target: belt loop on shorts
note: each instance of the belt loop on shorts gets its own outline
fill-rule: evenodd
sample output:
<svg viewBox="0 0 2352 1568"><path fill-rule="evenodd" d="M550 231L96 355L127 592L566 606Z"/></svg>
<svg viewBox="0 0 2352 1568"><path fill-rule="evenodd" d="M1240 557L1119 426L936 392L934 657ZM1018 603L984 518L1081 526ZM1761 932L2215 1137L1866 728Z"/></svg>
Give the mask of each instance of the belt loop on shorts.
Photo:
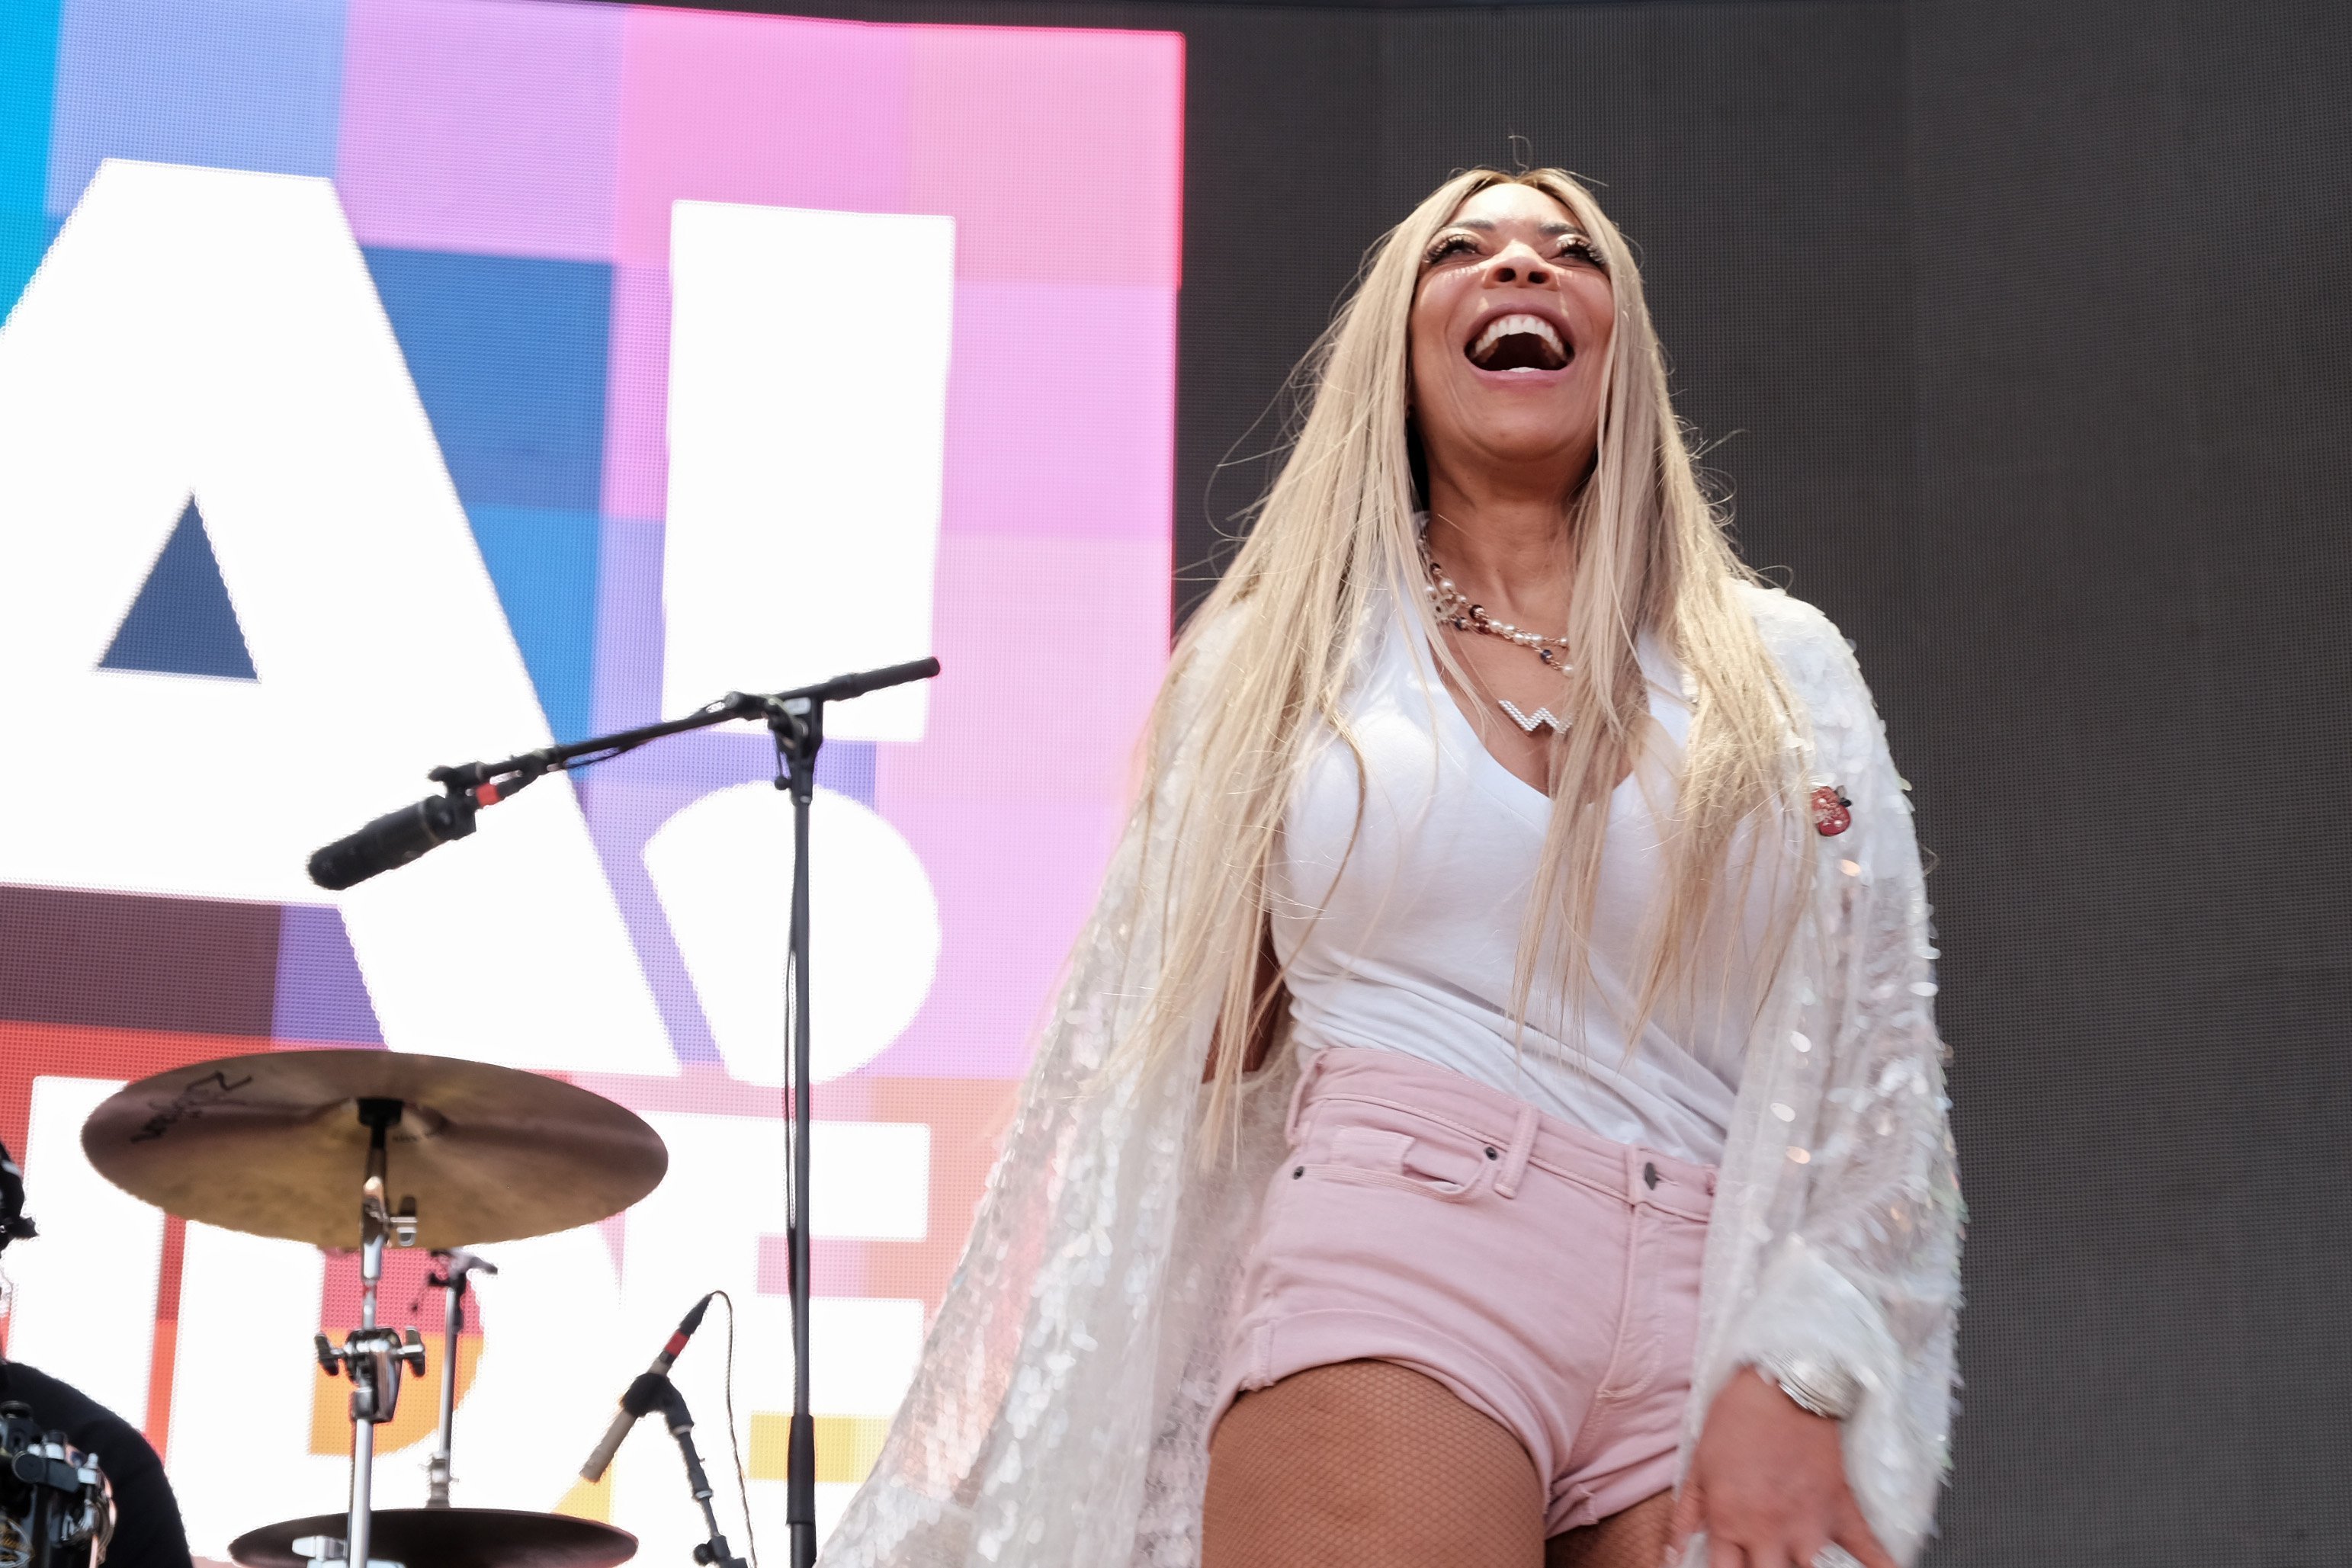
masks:
<svg viewBox="0 0 2352 1568"><path fill-rule="evenodd" d="M1506 1199L1513 1197L1531 1155L1539 1119L1536 1107L1523 1103L1519 1108L1517 1124L1496 1178L1495 1191Z"/></svg>
<svg viewBox="0 0 2352 1568"><path fill-rule="evenodd" d="M1307 1097L1309 1086L1318 1075L1328 1054L1327 1048L1311 1052L1306 1065L1301 1071L1286 1116L1285 1130L1286 1146L1295 1146L1297 1141L1299 1117Z"/></svg>

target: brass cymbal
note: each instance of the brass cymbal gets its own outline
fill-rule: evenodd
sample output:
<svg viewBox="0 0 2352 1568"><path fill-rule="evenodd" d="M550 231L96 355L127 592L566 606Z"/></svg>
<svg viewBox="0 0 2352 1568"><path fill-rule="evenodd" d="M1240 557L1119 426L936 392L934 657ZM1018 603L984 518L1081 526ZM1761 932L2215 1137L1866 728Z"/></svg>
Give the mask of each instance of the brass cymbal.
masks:
<svg viewBox="0 0 2352 1568"><path fill-rule="evenodd" d="M85 1124L81 1143L93 1166L113 1183L174 1215L230 1229L343 1249L360 1244L359 1205L372 1134L358 1114L362 1099L398 1101L403 1110L387 1136L386 1199L394 1211L415 1197L417 1246L437 1249L542 1235L595 1221L632 1205L659 1184L667 1166L661 1138L637 1115L603 1097L551 1077L474 1061L378 1050L284 1051L191 1064L131 1083L100 1104Z"/></svg>
<svg viewBox="0 0 2352 1568"><path fill-rule="evenodd" d="M401 1562L414 1568L613 1568L635 1554L636 1538L613 1527L569 1516L496 1510L431 1508L373 1511L369 1555ZM347 1517L338 1514L291 1521L257 1529L237 1538L228 1548L233 1560L247 1568L307 1568L311 1559L295 1552L293 1542L315 1535L341 1540L347 1532Z"/></svg>

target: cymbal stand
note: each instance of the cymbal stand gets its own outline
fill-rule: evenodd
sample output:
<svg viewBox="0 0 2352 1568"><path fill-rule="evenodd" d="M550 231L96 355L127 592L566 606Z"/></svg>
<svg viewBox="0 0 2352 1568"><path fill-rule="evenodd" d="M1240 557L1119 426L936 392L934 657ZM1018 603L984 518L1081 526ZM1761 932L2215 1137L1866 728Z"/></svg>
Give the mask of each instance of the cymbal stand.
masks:
<svg viewBox="0 0 2352 1568"><path fill-rule="evenodd" d="M414 1245L416 1224L414 1198L404 1199L400 1213L389 1212L385 1193L387 1133L402 1117L400 1100L363 1098L358 1102L358 1117L371 1131L371 1143L361 1205L362 1324L337 1348L323 1334L314 1335L314 1349L323 1372L345 1374L353 1385L349 1406L353 1436L347 1536L341 1544L341 1558L357 1568L375 1568L371 1558L373 1427L394 1418L404 1369L423 1374L425 1345L414 1327L403 1333L378 1326L377 1309L383 1250L388 1240L404 1247ZM320 1541L320 1547L331 1561L333 1542Z"/></svg>
<svg viewBox="0 0 2352 1568"><path fill-rule="evenodd" d="M428 1508L449 1508L451 1461L458 1352L463 1316L462 1304L471 1272L479 1271L495 1275L498 1266L460 1249L439 1253L443 1271L428 1280L428 1285L446 1289L445 1350L440 1375L438 1424L436 1450L428 1464Z"/></svg>

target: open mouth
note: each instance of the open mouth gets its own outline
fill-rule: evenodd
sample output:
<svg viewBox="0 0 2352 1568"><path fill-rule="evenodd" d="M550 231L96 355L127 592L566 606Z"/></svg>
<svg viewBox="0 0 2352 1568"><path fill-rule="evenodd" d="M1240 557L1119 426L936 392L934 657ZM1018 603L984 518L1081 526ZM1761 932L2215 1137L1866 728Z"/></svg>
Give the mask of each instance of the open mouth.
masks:
<svg viewBox="0 0 2352 1568"><path fill-rule="evenodd" d="M1564 369L1574 356L1553 326L1543 319L1529 313L1514 313L1495 318L1465 348L1465 355L1476 368L1490 371L1553 371Z"/></svg>

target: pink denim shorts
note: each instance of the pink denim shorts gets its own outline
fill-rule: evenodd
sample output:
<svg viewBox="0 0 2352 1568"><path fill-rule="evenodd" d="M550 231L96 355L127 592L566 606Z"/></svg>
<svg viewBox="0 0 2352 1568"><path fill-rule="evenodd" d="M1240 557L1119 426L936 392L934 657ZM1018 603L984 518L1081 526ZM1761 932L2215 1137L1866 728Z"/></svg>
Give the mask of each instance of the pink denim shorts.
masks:
<svg viewBox="0 0 2352 1568"><path fill-rule="evenodd" d="M1598 1137L1456 1073L1390 1051L1333 1048L1316 1053L1304 1072L1289 1119L1289 1155L1273 1178L1244 1268L1240 1314L1228 1347L1216 1416L1238 1396L1309 1368L1364 1358L1393 1362L1428 1375L1518 1437L1548 1486L1547 1535L1595 1521L1672 1486L1691 1377L1704 1243L1715 1185L1715 1170Z"/></svg>

